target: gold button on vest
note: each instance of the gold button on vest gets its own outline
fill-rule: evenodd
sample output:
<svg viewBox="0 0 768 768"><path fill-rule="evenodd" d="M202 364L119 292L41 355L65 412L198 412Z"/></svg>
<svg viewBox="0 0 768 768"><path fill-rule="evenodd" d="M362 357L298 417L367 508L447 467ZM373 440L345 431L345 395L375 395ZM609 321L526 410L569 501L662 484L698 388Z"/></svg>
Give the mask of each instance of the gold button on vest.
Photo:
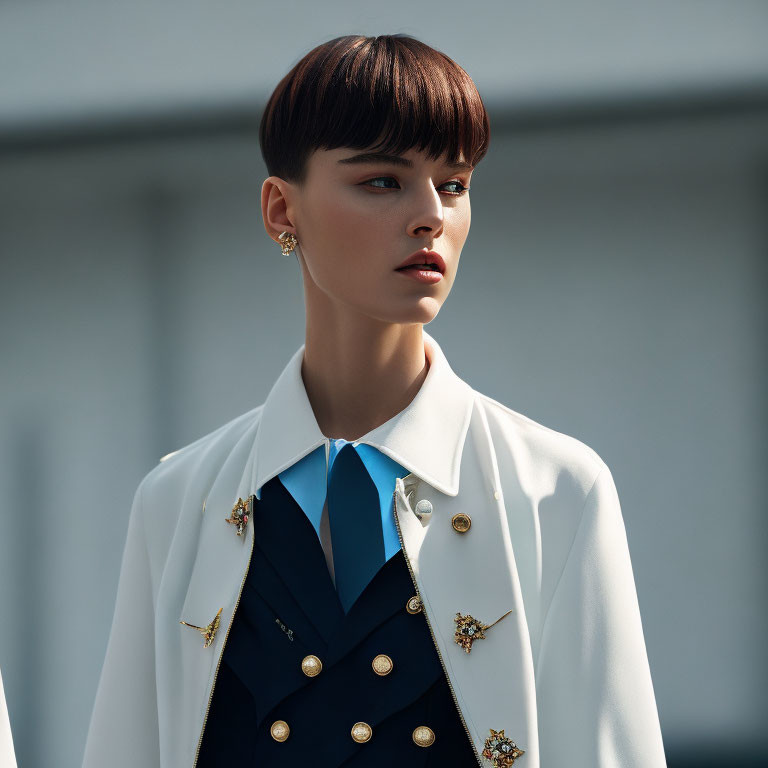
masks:
<svg viewBox="0 0 768 768"><path fill-rule="evenodd" d="M282 720L276 720L271 726L270 731L273 739L279 742L283 742L287 740L290 733L290 729L287 723Z"/></svg>
<svg viewBox="0 0 768 768"><path fill-rule="evenodd" d="M415 595L408 599L406 605L406 609L408 613L413 614L417 614L421 612L423 608L422 603L418 595Z"/></svg>
<svg viewBox="0 0 768 768"><path fill-rule="evenodd" d="M360 743L364 743L370 740L372 736L372 729L370 725L362 721L354 724L351 730L351 735L354 741Z"/></svg>
<svg viewBox="0 0 768 768"><path fill-rule="evenodd" d="M435 740L435 733L430 727L423 725L415 728L412 734L412 737L415 744L421 747L427 747L433 744Z"/></svg>
<svg viewBox="0 0 768 768"><path fill-rule="evenodd" d="M451 518L452 526L458 533L464 533L470 529L471 525L471 517L465 513L457 513Z"/></svg>
<svg viewBox="0 0 768 768"><path fill-rule="evenodd" d="M303 658L301 665L302 670L305 675L309 677L317 676L322 671L322 662L317 656L310 654Z"/></svg>
<svg viewBox="0 0 768 768"><path fill-rule="evenodd" d="M393 661L387 654L379 654L373 659L372 664L373 671L380 676L388 675L393 670Z"/></svg>

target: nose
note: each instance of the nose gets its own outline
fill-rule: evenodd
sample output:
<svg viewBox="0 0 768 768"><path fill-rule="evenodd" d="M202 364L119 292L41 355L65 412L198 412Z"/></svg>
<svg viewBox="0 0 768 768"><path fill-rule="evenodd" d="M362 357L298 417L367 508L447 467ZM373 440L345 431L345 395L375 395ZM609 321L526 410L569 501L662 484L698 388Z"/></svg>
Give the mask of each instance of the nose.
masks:
<svg viewBox="0 0 768 768"><path fill-rule="evenodd" d="M419 195L414 207L414 215L409 229L412 235L419 236L426 231L432 233L436 237L442 234L444 222L443 204L439 193L430 183L428 192Z"/></svg>

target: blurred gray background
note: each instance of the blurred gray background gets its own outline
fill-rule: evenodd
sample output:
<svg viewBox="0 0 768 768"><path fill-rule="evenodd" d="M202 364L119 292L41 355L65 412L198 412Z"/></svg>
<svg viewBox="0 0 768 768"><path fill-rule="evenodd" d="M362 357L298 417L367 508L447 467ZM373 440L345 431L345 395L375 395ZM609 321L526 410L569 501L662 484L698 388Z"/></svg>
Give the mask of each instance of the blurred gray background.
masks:
<svg viewBox="0 0 768 768"><path fill-rule="evenodd" d="M20 768L79 767L111 621L131 498L141 478L161 457L258 404L303 338L304 314L299 269L264 233L258 196L265 175L256 130L265 98L289 68L311 48L337 35L410 33L455 58L472 75L491 114L492 146L471 180L473 219L453 294L428 330L439 341L459 376L509 407L592 446L611 467L620 493L669 765L752 766L767 758L762 735L768 714L766 515L768 282L768 2L403 2L173 2L72 0L67 3L0 2L0 521L0 660Z"/></svg>

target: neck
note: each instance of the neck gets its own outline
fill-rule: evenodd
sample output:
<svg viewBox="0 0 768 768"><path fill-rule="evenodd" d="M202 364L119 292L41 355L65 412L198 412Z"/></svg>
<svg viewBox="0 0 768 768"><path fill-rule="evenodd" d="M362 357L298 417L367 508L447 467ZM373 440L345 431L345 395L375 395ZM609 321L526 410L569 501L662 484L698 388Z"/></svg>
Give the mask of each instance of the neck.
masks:
<svg viewBox="0 0 768 768"><path fill-rule="evenodd" d="M329 328L307 323L305 346L301 372L307 394L321 432L327 437L355 440L387 421L406 408L418 392L430 368L420 323L406 324L381 323L367 319L356 323Z"/></svg>

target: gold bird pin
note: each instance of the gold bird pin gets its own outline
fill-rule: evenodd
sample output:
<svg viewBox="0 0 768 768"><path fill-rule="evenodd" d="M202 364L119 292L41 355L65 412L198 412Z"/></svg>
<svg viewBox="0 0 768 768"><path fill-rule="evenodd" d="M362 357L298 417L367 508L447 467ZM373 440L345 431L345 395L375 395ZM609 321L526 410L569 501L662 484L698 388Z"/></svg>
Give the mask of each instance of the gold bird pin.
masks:
<svg viewBox="0 0 768 768"><path fill-rule="evenodd" d="M485 639L485 631L496 624L515 609L511 609L492 624L486 625L468 614L463 616L460 612L457 612L454 620L457 626L455 631L454 638L455 642L464 649L466 653L470 653L472 648L473 641L479 639Z"/></svg>
<svg viewBox="0 0 768 768"><path fill-rule="evenodd" d="M223 610L222 606L211 623L204 627L193 625L184 621L180 621L181 624L191 627L200 631L204 639L204 643L203 647L206 648L212 644L220 623L220 617Z"/></svg>
<svg viewBox="0 0 768 768"><path fill-rule="evenodd" d="M490 736L486 738L482 755L493 763L494 768L507 768L512 765L518 757L522 756L525 752L519 749L515 743L510 738L505 736L503 729L498 732L491 728L490 731Z"/></svg>
<svg viewBox="0 0 768 768"><path fill-rule="evenodd" d="M250 495L245 501L240 497L232 509L231 517L225 518L226 522L235 524L236 528L236 534L240 537L243 533L247 523L252 515L254 495Z"/></svg>

